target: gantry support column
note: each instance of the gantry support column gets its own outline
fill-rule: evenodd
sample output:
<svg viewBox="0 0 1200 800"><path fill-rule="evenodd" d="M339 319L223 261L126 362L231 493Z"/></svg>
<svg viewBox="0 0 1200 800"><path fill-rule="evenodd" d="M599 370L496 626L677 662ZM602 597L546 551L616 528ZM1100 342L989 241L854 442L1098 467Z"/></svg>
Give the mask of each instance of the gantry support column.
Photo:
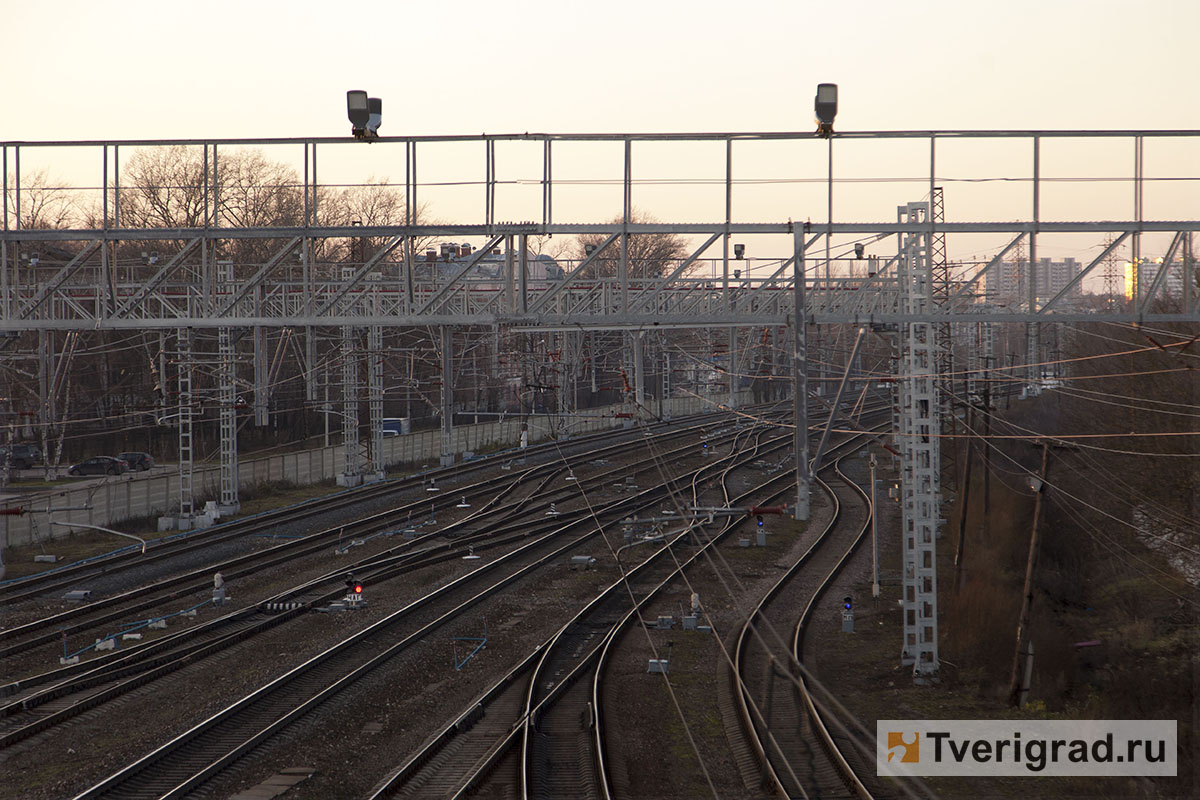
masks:
<svg viewBox="0 0 1200 800"><path fill-rule="evenodd" d="M386 476L386 466L384 453L383 420L383 328L378 325L370 325L367 331L368 406L369 412L370 439L368 472L367 479L373 481L383 480ZM372 285L371 298L375 317L381 313L378 286Z"/></svg>
<svg viewBox="0 0 1200 800"><path fill-rule="evenodd" d="M363 481L359 434L358 400L359 393L358 356L356 345L356 329L352 326L346 325L341 328L342 385L343 459L343 469L337 478L338 485L348 487L359 486Z"/></svg>
<svg viewBox="0 0 1200 800"><path fill-rule="evenodd" d="M253 399L253 424L257 427L264 427L269 424L270 374L267 353L267 329L262 326L255 326L252 331L254 384ZM256 317L264 317L263 304L264 288L258 285L254 291Z"/></svg>
<svg viewBox="0 0 1200 800"><path fill-rule="evenodd" d="M218 368L217 372L220 446L220 495L218 509L222 515L235 513L240 509L238 477L237 429L236 413L237 407L235 349L232 338L233 330L228 326L221 326L218 330ZM217 261L218 292L224 294L233 292L233 264L228 261Z"/></svg>
<svg viewBox="0 0 1200 800"><path fill-rule="evenodd" d="M43 457L44 473L50 477L52 459L51 450L51 427L59 421L56 406L57 389L54 378L57 372L54 363L55 335L53 331L39 328L38 335L39 359L39 397L38 412L39 436Z"/></svg>
<svg viewBox="0 0 1200 800"><path fill-rule="evenodd" d="M901 664L913 666L914 677L919 683L935 679L938 674L936 541L940 509L939 411L936 364L936 325L916 322L902 324L899 372L902 514L904 639ZM903 312L912 315L929 314L933 305L928 233L908 233L901 240L900 267ZM916 222L929 211L926 203L912 203L898 209L899 222Z"/></svg>
<svg viewBox="0 0 1200 800"><path fill-rule="evenodd" d="M453 444L453 346L452 328L446 324L440 327L441 341L442 369L442 389L441 396L442 418L441 455L440 462L442 466L448 466L454 464L455 456Z"/></svg>
<svg viewBox="0 0 1200 800"><path fill-rule="evenodd" d="M179 514L173 526L185 530L191 527L195 516L193 481L194 453L193 446L193 408L194 404L192 379L194 367L193 346L193 331L188 328L180 328L177 333L178 424L178 473L180 488Z"/></svg>
<svg viewBox="0 0 1200 800"><path fill-rule="evenodd" d="M661 415L664 420L672 419L671 404L671 362L669 344L666 333L663 333L661 390L662 396Z"/></svg>
<svg viewBox="0 0 1200 800"><path fill-rule="evenodd" d="M792 324L793 332L794 430L794 445L797 479L797 494L794 516L796 520L805 521L809 519L810 507L810 482L808 448L806 323L807 316L805 292L805 243L803 229L797 229L794 234L793 289L793 303Z"/></svg>
<svg viewBox="0 0 1200 800"><path fill-rule="evenodd" d="M635 413L640 414L645 408L645 385L646 381L645 366L645 337L643 331L638 331L631 334L631 344L633 351L634 397L637 408Z"/></svg>

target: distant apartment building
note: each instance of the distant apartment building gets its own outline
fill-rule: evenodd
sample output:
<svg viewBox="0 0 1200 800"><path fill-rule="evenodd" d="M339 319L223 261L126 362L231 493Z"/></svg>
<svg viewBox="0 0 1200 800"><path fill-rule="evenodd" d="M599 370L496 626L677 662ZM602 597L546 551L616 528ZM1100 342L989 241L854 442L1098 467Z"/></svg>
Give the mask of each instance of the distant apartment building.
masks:
<svg viewBox="0 0 1200 800"><path fill-rule="evenodd" d="M985 296L988 303L1011 305L1024 301L1028 298L1030 273L1029 262L1023 259L1018 261L1002 261L990 270L986 276ZM1034 270L1035 293L1039 301L1049 300L1065 288L1082 270L1082 264L1075 259L1069 257L1058 261L1047 258L1039 259ZM1082 298L1082 283L1074 285L1061 303Z"/></svg>
<svg viewBox="0 0 1200 800"><path fill-rule="evenodd" d="M1161 259L1143 258L1139 265L1127 261L1124 266L1124 298L1131 301L1136 295L1139 299L1144 298L1155 281L1163 264ZM1184 271L1182 262L1174 261L1166 265L1166 272L1160 280L1155 292L1156 298L1181 298L1183 294ZM1193 262L1193 274L1198 270Z"/></svg>

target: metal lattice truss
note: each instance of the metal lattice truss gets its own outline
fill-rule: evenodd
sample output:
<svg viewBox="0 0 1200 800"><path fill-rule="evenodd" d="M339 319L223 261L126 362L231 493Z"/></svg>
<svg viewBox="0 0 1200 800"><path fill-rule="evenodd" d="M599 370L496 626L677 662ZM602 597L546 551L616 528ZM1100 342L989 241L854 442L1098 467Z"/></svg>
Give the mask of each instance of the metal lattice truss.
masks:
<svg viewBox="0 0 1200 800"><path fill-rule="evenodd" d="M774 145L789 154L823 151L824 142L800 133L649 135L534 135L378 139L369 155L403 154L405 218L396 225L327 225L317 198L327 185L316 179L317 152L367 146L340 139L264 139L211 142L3 143L4 225L0 240L0 331L324 326L500 324L518 328L738 327L751 316L757 324L786 324L792 317L791 236L803 233L806 249L821 240L873 241L922 234L953 252L954 236L1002 233L1007 241L991 261L939 286L938 302L919 318L936 323L969 315L976 321L1015 322L1121 320L1196 320L1198 307L1192 235L1200 226L1194 191L1176 204L1179 220L1145 219L1143 193L1153 181L1196 180L1196 175L1144 175L1142 151L1147 141L1194 149L1200 142L1198 131L839 132L833 146L929 144L929 176L905 178L940 200L945 179L935 169L937 148L979 142L1002 142L1033 150L1033 173L995 180L1027 181L1031 213L1008 223L955 219L952 195L946 198L945 214L928 214L922 220L794 222L811 217L813 202L782 201L761 214L784 221L742 222L733 199L747 181L735 178L734 155L738 147ZM1106 220L1042 218L1042 185L1059 177L1041 174L1041 146L1059 140L1129 144L1135 154L1133 175L1110 178L1132 185L1133 218ZM634 209L643 181L634 170L634 153L664 145L723 147L723 218L712 222L643 222ZM120 152L167 146L204 148L203 194L194 224L183 228L122 225ZM222 212L223 154L244 147L304 148L302 225L241 226ZM35 189L22 183L21 158L50 157L61 147L94 148L104 164L100 227L69 230L31 227L24 220ZM981 309L972 300L986 278L1018 244L1036 254L1038 237L1071 233L1110 236L1114 242L1053 298L1030 295L1024 302ZM883 261L873 274L854 276L849 257L834 265L810 257L806 271L808 314L812 323L901 323L915 318L899 304L898 257ZM559 222L554 215L557 199L579 182L554 174L552 154L583 145L623 146L623 172L607 180L622 191L621 213L608 222ZM417 171L417 151L473 144L483 147L483 175L468 184L485 195L482 221L429 224L417 218L421 202L440 183L437 165ZM1171 237L1170 255L1161 266L1138 269L1136 301L1130 307L1084 312L1063 301L1117 246L1129 246L1148 234ZM541 220L505 223L504 193L514 181L503 181L500 148L518 143L543 149L540 177ZM551 280L530 276L528 252L531 238L587 234L604 242L588 256L564 263L565 277ZM649 278L631 273L630 236L671 233L687 240L692 251ZM471 237L488 242L453 270L421 271L420 242ZM728 246L734 237L753 237L779 256L763 258L740 280ZM322 241L369 241L347 270L317 263L313 255ZM162 248L163 261L134 270L119 267L115 247L124 241ZM258 261L235 264L230 282L216 280L217 258L232 243L258 242ZM1177 307L1165 311L1151 304L1166 286L1171 258L1181 262L1183 292ZM29 268L30 250L55 245L64 251L53 274ZM506 254L504 274L483 280L473 270L481 258L502 246ZM877 192L892 195L913 191L884 184ZM700 263L711 267L703 278L696 275ZM839 176L830 175L830 198Z"/></svg>
<svg viewBox="0 0 1200 800"><path fill-rule="evenodd" d="M927 322L912 322L901 325L899 373L899 444L902 455L901 472L903 559L903 589L904 639L901 663L913 666L916 676L931 677L938 673L936 540L940 516L940 418L937 387L937 327ZM932 305L934 284L929 237L922 234L904 236L901 271L903 282L902 296L906 312L917 319ZM900 218L920 218L929 212L928 203L912 203L900 210Z"/></svg>

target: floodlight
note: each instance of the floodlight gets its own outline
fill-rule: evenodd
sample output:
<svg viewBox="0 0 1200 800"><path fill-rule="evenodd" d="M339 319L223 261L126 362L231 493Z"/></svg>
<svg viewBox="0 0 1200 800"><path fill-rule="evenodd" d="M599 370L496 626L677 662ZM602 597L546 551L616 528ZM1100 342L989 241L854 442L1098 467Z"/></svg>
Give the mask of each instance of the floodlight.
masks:
<svg viewBox="0 0 1200 800"><path fill-rule="evenodd" d="M367 134L370 136L376 136L381 123L382 109L382 100L379 98L368 98L368 107L369 115L367 125Z"/></svg>
<svg viewBox="0 0 1200 800"><path fill-rule="evenodd" d="M837 113L837 84L823 83L818 85L815 100L815 111L818 122L818 135L827 136L832 133L832 125Z"/></svg>
<svg viewBox="0 0 1200 800"><path fill-rule="evenodd" d="M742 260L744 257L745 249L745 245L740 243L735 243L734 248L735 258L738 260Z"/></svg>
<svg viewBox="0 0 1200 800"><path fill-rule="evenodd" d="M369 104L367 93L361 90L349 90L347 94L347 111L349 120L352 124L352 133L357 137L364 136L370 117Z"/></svg>
<svg viewBox="0 0 1200 800"><path fill-rule="evenodd" d="M860 260L864 257L865 245L862 243L854 243L855 258Z"/></svg>

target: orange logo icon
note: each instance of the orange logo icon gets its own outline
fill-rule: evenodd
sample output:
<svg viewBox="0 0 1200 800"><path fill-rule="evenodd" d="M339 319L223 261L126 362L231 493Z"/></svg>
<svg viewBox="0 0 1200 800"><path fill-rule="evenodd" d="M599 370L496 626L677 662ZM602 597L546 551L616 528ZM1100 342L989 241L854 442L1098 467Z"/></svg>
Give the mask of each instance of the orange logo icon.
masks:
<svg viewBox="0 0 1200 800"><path fill-rule="evenodd" d="M901 732L888 732L888 752L887 759L889 763L899 755L899 763L919 763L920 758L919 751L919 733L906 734Z"/></svg>

